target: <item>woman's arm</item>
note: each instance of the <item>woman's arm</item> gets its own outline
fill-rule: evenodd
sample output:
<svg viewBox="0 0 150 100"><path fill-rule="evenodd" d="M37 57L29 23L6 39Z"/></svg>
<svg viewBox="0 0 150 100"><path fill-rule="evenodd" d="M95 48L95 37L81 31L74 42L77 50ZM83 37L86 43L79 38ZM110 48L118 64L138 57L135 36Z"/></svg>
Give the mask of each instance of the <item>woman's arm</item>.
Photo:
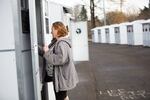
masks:
<svg viewBox="0 0 150 100"><path fill-rule="evenodd" d="M45 52L44 56L47 62L54 65L62 65L68 62L69 58L69 57L68 53L69 55L68 51L70 51L67 49L71 49L70 48L67 43L63 42L58 43L58 46L56 47L56 51L54 54L52 49L51 49L47 52Z"/></svg>

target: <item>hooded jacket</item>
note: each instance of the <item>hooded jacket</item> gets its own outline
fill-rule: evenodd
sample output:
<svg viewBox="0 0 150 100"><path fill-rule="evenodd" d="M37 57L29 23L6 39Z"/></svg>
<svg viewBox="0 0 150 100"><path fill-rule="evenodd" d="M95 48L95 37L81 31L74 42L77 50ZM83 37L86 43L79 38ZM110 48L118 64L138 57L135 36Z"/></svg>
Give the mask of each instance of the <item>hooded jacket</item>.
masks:
<svg viewBox="0 0 150 100"><path fill-rule="evenodd" d="M53 49L54 49L55 53L54 53L52 49L51 49L47 52L44 54L45 60L46 58L47 63L54 65L54 83L55 91L57 92L62 91L66 91L74 88L78 82L79 81L78 78L77 74L73 61L72 53L71 42L69 38L61 37L63 38L59 38L56 43Z"/></svg>

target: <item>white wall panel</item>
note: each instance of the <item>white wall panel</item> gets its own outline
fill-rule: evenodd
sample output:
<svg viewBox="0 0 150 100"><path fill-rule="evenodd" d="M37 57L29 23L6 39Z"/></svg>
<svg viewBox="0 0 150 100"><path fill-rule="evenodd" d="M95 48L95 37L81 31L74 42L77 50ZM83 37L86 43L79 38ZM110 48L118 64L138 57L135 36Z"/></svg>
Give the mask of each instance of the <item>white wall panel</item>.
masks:
<svg viewBox="0 0 150 100"><path fill-rule="evenodd" d="M77 23L72 22L71 25L72 29L71 27L72 31L71 32L72 45L73 53L73 57L74 61L85 61L89 60L89 54L88 45L87 30L87 22L75 22ZM81 33L79 33L75 32L79 29L81 30Z"/></svg>
<svg viewBox="0 0 150 100"><path fill-rule="evenodd" d="M1 56L0 61L1 59L0 66L0 81L1 79L0 86L0 100L19 100L18 88L17 77L16 61L15 56L15 52L13 51L9 52L0 52L0 58Z"/></svg>
<svg viewBox="0 0 150 100"><path fill-rule="evenodd" d="M0 3L0 13L1 11L0 18L0 36L1 34L0 39L0 50L9 49L14 49L14 44L15 46L14 41L14 37L13 26L12 28L13 24L13 19L12 12L11 1L9 0L1 0Z"/></svg>

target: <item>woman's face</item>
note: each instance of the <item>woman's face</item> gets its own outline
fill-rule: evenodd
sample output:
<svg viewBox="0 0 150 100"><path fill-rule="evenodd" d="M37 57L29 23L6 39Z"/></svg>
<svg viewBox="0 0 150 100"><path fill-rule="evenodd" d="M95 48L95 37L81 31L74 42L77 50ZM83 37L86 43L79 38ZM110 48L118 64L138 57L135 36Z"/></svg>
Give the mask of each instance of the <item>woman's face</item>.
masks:
<svg viewBox="0 0 150 100"><path fill-rule="evenodd" d="M58 30L56 30L53 26L52 28L52 32L53 38L57 38L58 37L57 34Z"/></svg>

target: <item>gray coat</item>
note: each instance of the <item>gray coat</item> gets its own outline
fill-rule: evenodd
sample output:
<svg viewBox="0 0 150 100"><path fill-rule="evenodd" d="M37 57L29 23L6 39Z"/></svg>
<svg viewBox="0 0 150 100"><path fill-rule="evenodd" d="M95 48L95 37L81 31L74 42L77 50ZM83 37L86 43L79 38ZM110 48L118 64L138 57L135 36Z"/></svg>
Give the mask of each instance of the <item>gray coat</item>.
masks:
<svg viewBox="0 0 150 100"><path fill-rule="evenodd" d="M55 83L54 81L55 85L54 83L55 91L57 92L62 91L69 90L74 88L78 82L78 78L76 70L73 62L72 51L69 45L71 45L70 40L67 38L59 38L55 45L54 50L55 48L55 52L54 54L52 49L51 49L47 52L44 54L45 60L46 58L47 63L51 64L55 66L54 71Z"/></svg>

